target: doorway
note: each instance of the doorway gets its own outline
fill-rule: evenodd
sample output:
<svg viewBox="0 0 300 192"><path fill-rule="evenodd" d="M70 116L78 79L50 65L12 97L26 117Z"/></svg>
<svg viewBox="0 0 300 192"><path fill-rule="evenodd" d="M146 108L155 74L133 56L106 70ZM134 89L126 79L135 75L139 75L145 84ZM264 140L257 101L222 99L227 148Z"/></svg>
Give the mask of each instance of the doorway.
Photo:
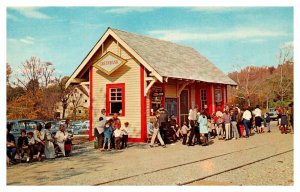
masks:
<svg viewBox="0 0 300 192"><path fill-rule="evenodd" d="M181 94L180 95L180 122L178 123L182 124L184 121L188 122L189 106L188 108L189 104L189 91L187 90L182 90Z"/></svg>
<svg viewBox="0 0 300 192"><path fill-rule="evenodd" d="M177 98L165 98L165 100L166 110L167 110L169 115L174 115L176 118L178 114L177 111Z"/></svg>

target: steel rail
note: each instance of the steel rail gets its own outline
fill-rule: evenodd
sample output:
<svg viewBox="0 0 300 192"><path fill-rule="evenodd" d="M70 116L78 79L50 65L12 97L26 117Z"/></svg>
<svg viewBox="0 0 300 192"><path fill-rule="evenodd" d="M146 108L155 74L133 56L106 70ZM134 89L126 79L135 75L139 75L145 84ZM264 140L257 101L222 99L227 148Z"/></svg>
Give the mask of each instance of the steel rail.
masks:
<svg viewBox="0 0 300 192"><path fill-rule="evenodd" d="M185 185L198 181L203 180L210 177L222 174L223 173L224 173L241 168L247 166L248 166L255 163L269 159L274 157L279 156L286 153L292 152L295 149L290 149L292 150L289 150L279 153L273 155L260 159L254 161L238 166L222 171L206 176L195 179L188 181L180 183L175 184L180 186Z"/></svg>
<svg viewBox="0 0 300 192"><path fill-rule="evenodd" d="M108 181L98 183L93 185L93 186L97 186L102 185L119 181L125 180L131 178L140 176L149 174L166 170L170 169L187 165L195 163L212 159L229 155L243 151L257 148L260 146L253 146L255 147L250 147L245 149L234 151L227 153L222 154L198 160L188 162L176 165L163 168L150 171L133 175L126 177L124 177Z"/></svg>

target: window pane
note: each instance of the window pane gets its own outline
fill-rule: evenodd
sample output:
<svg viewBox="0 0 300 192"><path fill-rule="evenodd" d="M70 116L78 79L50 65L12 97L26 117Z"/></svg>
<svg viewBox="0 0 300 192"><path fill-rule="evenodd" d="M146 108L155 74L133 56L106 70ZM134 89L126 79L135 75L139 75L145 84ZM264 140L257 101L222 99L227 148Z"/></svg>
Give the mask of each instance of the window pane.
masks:
<svg viewBox="0 0 300 192"><path fill-rule="evenodd" d="M111 89L112 94L114 92L116 92L116 89Z"/></svg>
<svg viewBox="0 0 300 192"><path fill-rule="evenodd" d="M121 92L121 88L117 88L117 92Z"/></svg>
<svg viewBox="0 0 300 192"><path fill-rule="evenodd" d="M35 129L36 125L36 123L34 122L30 122L27 124L27 128L31 129Z"/></svg>
<svg viewBox="0 0 300 192"><path fill-rule="evenodd" d="M120 114L120 113L122 109L122 102L113 102L112 104L111 102L110 114L116 113Z"/></svg>
<svg viewBox="0 0 300 192"><path fill-rule="evenodd" d="M116 97L111 97L111 101L115 101L116 99Z"/></svg>
<svg viewBox="0 0 300 192"><path fill-rule="evenodd" d="M122 93L117 93L117 96L122 96Z"/></svg>
<svg viewBox="0 0 300 192"><path fill-rule="evenodd" d="M116 96L116 93L111 93L111 96Z"/></svg>

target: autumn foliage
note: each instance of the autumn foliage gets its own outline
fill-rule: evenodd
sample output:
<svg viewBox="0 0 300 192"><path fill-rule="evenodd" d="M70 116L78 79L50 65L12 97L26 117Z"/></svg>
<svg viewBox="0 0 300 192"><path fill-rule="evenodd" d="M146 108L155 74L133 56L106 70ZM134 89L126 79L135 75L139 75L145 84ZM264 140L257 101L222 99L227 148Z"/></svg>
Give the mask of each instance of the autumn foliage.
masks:
<svg viewBox="0 0 300 192"><path fill-rule="evenodd" d="M62 78L55 76L55 69L51 62L41 62L37 57L32 57L21 65L13 83L9 83L13 72L10 66L7 63L7 84L6 88L7 92L7 119L36 119L47 120L56 118L55 112L58 104L62 104L63 108L67 108L71 102L78 98L74 98L70 99L69 95L74 91L74 87L65 88L65 84L69 77ZM77 105L73 108L75 112L80 105L77 101ZM76 119L76 112L74 117Z"/></svg>
<svg viewBox="0 0 300 192"><path fill-rule="evenodd" d="M239 85L235 88L231 87L228 91L228 98L229 104L238 104L241 106L254 106L259 105L265 108L273 107L278 106L287 106L293 99L293 76L294 62L286 62L285 64L279 65L276 67L254 67L254 66L243 68L242 70L233 72L229 74L229 77L233 79Z"/></svg>

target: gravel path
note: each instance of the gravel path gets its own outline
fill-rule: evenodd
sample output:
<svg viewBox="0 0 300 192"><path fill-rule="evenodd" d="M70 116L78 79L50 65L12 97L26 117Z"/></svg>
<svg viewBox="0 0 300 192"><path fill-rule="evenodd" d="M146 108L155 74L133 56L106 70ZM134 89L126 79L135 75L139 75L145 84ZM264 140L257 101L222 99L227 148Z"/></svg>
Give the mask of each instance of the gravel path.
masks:
<svg viewBox="0 0 300 192"><path fill-rule="evenodd" d="M277 154L291 150L293 150L293 134L281 135L275 127L271 133L257 134L247 139L242 139L226 141L212 140L212 144L206 147L198 146L190 147L184 146L178 142L174 145L168 145L167 148L158 147L150 148L145 144L137 144L131 145L128 149L120 151L102 152L92 149L93 143L89 143L85 148L78 149L78 153L69 158L59 158L51 161L47 160L41 163L24 164L20 164L13 166L7 168L7 184L10 185L118 185L175 185L195 180L224 171ZM293 151L292 151L235 170L229 171L192 183L192 185L293 185ZM36 173L29 176L24 177L23 172L29 172Z"/></svg>

